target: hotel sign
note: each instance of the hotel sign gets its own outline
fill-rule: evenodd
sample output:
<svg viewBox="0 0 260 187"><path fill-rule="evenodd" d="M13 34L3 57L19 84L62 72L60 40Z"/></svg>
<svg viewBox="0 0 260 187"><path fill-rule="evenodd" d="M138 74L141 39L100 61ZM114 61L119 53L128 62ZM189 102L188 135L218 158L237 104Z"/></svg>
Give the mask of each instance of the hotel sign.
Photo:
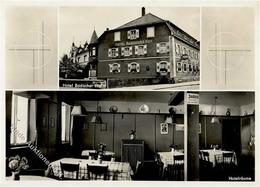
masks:
<svg viewBox="0 0 260 187"><path fill-rule="evenodd" d="M194 105L199 105L199 94L191 93L187 93L186 96L187 101L186 99L187 103L187 104Z"/></svg>
<svg viewBox="0 0 260 187"><path fill-rule="evenodd" d="M59 84L60 87L71 88L87 88L102 89L106 88L106 81L104 80L96 80L86 79L88 80L82 79L60 79Z"/></svg>
<svg viewBox="0 0 260 187"><path fill-rule="evenodd" d="M127 46L136 45L141 45L145 44L152 43L152 40L148 39L144 40L134 41L130 41L115 43L116 48L117 47Z"/></svg>

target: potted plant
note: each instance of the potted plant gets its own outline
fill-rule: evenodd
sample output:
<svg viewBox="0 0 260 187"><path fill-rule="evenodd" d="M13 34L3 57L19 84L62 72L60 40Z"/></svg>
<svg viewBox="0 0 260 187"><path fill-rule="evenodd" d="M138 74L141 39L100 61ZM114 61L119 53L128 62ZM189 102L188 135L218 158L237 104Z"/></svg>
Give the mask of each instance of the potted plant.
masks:
<svg viewBox="0 0 260 187"><path fill-rule="evenodd" d="M175 147L172 143L169 147L170 147L172 154L175 150Z"/></svg>
<svg viewBox="0 0 260 187"><path fill-rule="evenodd" d="M105 144L101 142L99 144L99 148L97 152L98 154L98 160L100 164L102 161L102 156L103 156L105 152L106 144Z"/></svg>
<svg viewBox="0 0 260 187"><path fill-rule="evenodd" d="M28 161L26 157L22 157L22 158L18 155L14 156L16 157L10 157L9 160L9 165L8 165L12 172L13 181L14 180L19 180L20 178L19 174L21 170L25 170L29 168Z"/></svg>
<svg viewBox="0 0 260 187"><path fill-rule="evenodd" d="M130 136L131 141L132 140L135 139L136 135L136 131L135 130L131 130L129 134Z"/></svg>

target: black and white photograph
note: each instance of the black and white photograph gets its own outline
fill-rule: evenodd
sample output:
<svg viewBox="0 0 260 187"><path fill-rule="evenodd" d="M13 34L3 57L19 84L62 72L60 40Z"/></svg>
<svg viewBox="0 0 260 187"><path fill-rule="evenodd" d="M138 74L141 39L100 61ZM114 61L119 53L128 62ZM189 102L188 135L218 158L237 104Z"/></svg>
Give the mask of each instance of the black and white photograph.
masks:
<svg viewBox="0 0 260 187"><path fill-rule="evenodd" d="M183 92L140 92L56 91L22 91L18 92L6 91L6 120L6 180L13 180L95 180L99 179L104 180L151 181L199 181L254 181L255 173L255 107L254 92L199 92L195 93ZM190 103L188 94L197 95L198 104ZM138 109L144 104L149 110L143 112ZM199 132L199 122L201 126L201 132ZM188 135L184 140L184 133ZM226 113L231 109L231 114Z"/></svg>
<svg viewBox="0 0 260 187"><path fill-rule="evenodd" d="M162 1L150 0L133 0L129 1L107 0L1 0L0 5L0 69L1 109L0 114L2 135L0 185L9 187L52 186L142 187L203 186L245 186L254 187L259 186L259 119L260 101L259 97L260 79L260 1L256 0L213 0L166 0Z"/></svg>
<svg viewBox="0 0 260 187"><path fill-rule="evenodd" d="M139 8L133 7L61 7L59 12L60 18L60 30L59 49L60 59L59 66L60 87L70 88L97 89L142 90L160 90L164 89L173 90L198 90L200 79L200 8L194 7L175 7L169 8L141 7Z"/></svg>

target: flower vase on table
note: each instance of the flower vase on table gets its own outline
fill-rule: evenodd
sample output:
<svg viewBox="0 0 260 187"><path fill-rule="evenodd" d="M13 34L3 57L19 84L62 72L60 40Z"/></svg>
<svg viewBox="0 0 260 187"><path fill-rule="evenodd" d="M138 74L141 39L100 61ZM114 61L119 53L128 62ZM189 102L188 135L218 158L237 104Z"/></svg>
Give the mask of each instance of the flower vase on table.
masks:
<svg viewBox="0 0 260 187"><path fill-rule="evenodd" d="M12 174L12 179L15 180L20 180L20 177L19 172L15 171L13 171Z"/></svg>
<svg viewBox="0 0 260 187"><path fill-rule="evenodd" d="M9 163L8 165L9 167L12 171L12 176L13 180L20 180L20 178L19 174L21 170L25 170L29 168L28 162L27 158L23 157L22 158L18 155L14 156L16 157L10 157L9 159Z"/></svg>

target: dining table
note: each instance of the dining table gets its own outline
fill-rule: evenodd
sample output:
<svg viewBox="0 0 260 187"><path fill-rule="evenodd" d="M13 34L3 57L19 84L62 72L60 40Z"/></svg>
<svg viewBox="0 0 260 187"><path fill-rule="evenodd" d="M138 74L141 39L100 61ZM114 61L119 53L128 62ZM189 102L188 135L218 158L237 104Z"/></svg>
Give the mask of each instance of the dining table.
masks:
<svg viewBox="0 0 260 187"><path fill-rule="evenodd" d="M208 152L209 154L209 161L213 163L213 167L215 167L217 162L216 159L217 156L218 158L218 162L223 162L223 153L233 153L233 156L231 162L232 160L233 164L237 165L237 160L236 153L234 151L230 151L218 149L204 149L199 151L204 152Z"/></svg>
<svg viewBox="0 0 260 187"><path fill-rule="evenodd" d="M87 165L108 166L108 175L107 175L109 180L131 180L131 175L133 175L133 172L131 167L129 163L127 162L106 161L102 161L102 163L101 163L97 160L82 159L74 158L64 158L60 159L50 163L50 166L53 172L54 176L59 177L62 175L61 167L60 163L77 164L79 164L79 179L83 178L87 179ZM64 177L76 179L76 173L68 172L64 172Z"/></svg>
<svg viewBox="0 0 260 187"><path fill-rule="evenodd" d="M98 151L94 150L83 150L81 154L81 156L89 156L90 153L95 153ZM103 155L109 156L113 156L116 154L114 152L110 151L105 151L104 150Z"/></svg>
<svg viewBox="0 0 260 187"><path fill-rule="evenodd" d="M160 157L161 160L164 165L163 167L165 168L169 165L173 165L174 163L174 156L184 155L184 153L177 150L173 150L175 151L165 152L157 152ZM184 163L184 159L183 161L177 161L183 163Z"/></svg>

